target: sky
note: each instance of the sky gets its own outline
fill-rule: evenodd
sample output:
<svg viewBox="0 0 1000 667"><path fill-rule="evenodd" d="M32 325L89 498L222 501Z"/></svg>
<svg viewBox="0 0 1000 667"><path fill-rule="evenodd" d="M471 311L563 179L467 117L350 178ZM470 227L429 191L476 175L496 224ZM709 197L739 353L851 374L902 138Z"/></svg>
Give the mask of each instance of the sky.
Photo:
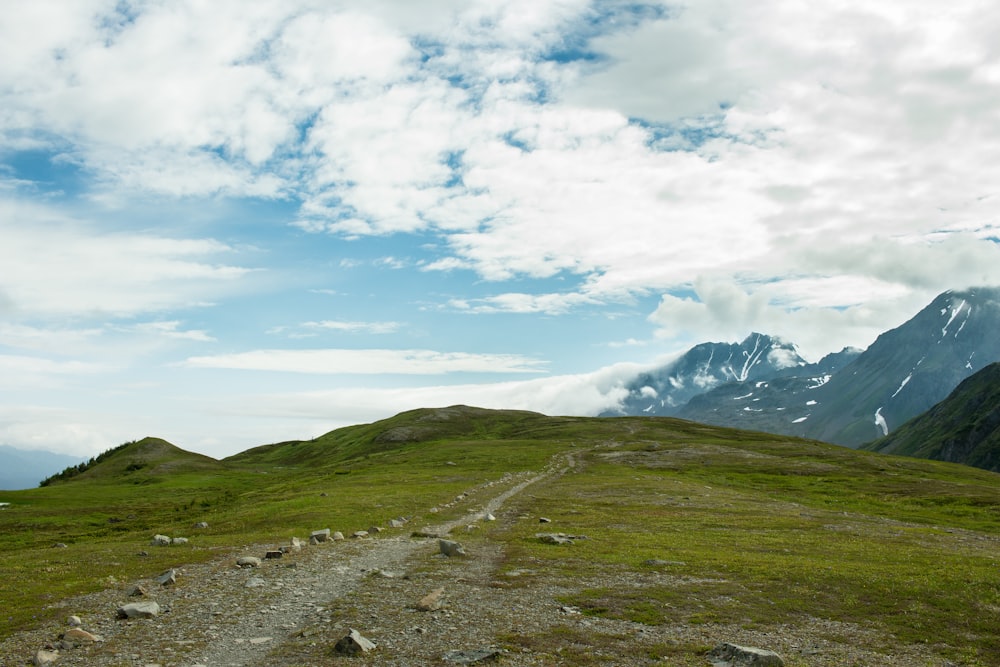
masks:
<svg viewBox="0 0 1000 667"><path fill-rule="evenodd" d="M879 333L903 323L943 290L1000 283L1000 8L987 0L688 1L454 0L38 0L0 5L0 444L89 456L148 434L217 458L275 441L312 438L337 427L383 419L406 409L457 404L590 416L618 406L629 378L705 341L738 341L756 330L792 341L810 362L846 346L867 347Z"/></svg>

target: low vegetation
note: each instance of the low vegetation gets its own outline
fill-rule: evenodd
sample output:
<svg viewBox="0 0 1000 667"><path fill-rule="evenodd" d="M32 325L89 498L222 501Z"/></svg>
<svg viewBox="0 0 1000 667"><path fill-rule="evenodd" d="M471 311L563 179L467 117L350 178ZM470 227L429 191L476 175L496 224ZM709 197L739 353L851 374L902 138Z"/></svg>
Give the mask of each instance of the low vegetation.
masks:
<svg viewBox="0 0 1000 667"><path fill-rule="evenodd" d="M521 586L544 580L567 591L559 602L591 615L624 619L646 625L728 625L767 630L822 620L831 628L870 628L903 644L920 644L944 659L967 665L1000 665L1000 627L993 621L1000 606L1000 476L985 471L946 463L880 455L784 437L716 428L665 418L550 418L530 413L451 408L408 412L381 423L341 429L314 441L272 444L211 465L179 449L154 464L130 469L129 446L118 451L115 474L101 474L101 464L72 479L32 490L0 493L0 531L5 535L6 557L0 567L0 637L59 613L58 600L169 567L215 557L224 546L281 541L323 527L353 530L446 502L463 490L513 471L542 469L556 453L572 452L578 464L571 471L512 499L506 511L553 519L550 527L527 521L493 525L485 536L504 545L502 572L528 573L509 579ZM704 664L703 646L664 646L656 655L672 664ZM189 545L157 549L146 546L154 532L191 537L197 521L210 523ZM587 536L568 548L541 543L534 535L542 529ZM521 646L565 643L558 637L518 637L504 640ZM616 586L606 585L607 573L615 573ZM841 641L864 641L864 632Z"/></svg>

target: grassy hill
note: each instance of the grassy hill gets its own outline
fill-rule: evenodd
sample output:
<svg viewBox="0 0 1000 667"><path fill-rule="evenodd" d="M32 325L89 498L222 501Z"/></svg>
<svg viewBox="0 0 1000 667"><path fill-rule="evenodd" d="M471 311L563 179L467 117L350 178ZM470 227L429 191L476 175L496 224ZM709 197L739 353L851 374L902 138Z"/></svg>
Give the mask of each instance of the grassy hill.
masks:
<svg viewBox="0 0 1000 667"><path fill-rule="evenodd" d="M887 436L868 444L863 448L873 451L961 463L994 471L1000 470L1000 363L993 363L966 379L944 400L925 413L909 421Z"/></svg>
<svg viewBox="0 0 1000 667"><path fill-rule="evenodd" d="M567 551L534 540L537 522L496 523L477 536L503 546L503 570L522 572L523 586L542 578L566 591L561 603L579 607L586 614L626 619L645 624L738 624L767 631L816 619L875 628L901 642L931 647L940 657L967 665L1000 665L1000 627L992 620L1000 602L1000 571L996 547L1000 539L1000 478L994 473L949 463L876 454L787 437L706 426L669 418L573 418L457 407L407 412L382 422L340 429L311 441L270 444L221 461L171 467L161 463L130 471L112 456L72 480L38 489L0 493L0 531L5 537L6 557L0 565L0 637L65 612L55 604L64 597L113 585L184 563L212 559L226 546L283 541L318 528L352 531L408 514L418 523L443 520L450 510L427 514L467 488L521 471L542 469L555 454L573 452L579 464L571 471L511 500L511 513L551 517L558 530L589 536ZM191 537L189 545L157 549L146 546L154 532ZM672 664L704 664L703 647L676 647ZM638 587L602 586L603 572L634 573ZM566 638L535 637L510 640L557 643ZM208 530L193 531L196 521L209 522ZM671 576L650 576L666 566Z"/></svg>

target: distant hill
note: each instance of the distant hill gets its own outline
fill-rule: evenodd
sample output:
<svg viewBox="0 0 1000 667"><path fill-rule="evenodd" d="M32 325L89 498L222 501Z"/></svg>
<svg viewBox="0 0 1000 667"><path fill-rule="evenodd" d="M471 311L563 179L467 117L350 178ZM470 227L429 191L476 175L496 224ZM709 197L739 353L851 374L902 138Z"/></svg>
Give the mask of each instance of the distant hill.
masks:
<svg viewBox="0 0 1000 667"><path fill-rule="evenodd" d="M39 482L67 467L79 463L81 458L68 455L38 450L24 450L0 444L0 489L11 490L32 488L38 486Z"/></svg>
<svg viewBox="0 0 1000 667"><path fill-rule="evenodd" d="M919 457L965 464L993 471L1000 471L1000 363L993 363L966 379L944 400L925 413L907 422L894 432L862 447L870 451Z"/></svg>
<svg viewBox="0 0 1000 667"><path fill-rule="evenodd" d="M43 481L43 485L63 482L75 479L109 479L114 480L127 475L139 475L148 479L173 473L200 471L225 470L226 466L213 458L184 450L164 440L153 437L147 437L141 440L122 444L78 465L69 467Z"/></svg>
<svg viewBox="0 0 1000 667"><path fill-rule="evenodd" d="M485 409L460 405L441 408L425 408L408 411L378 422L340 428L308 441L289 441L256 447L224 459L229 464L269 464L288 465L344 463L362 457L411 446L416 443L459 438L517 438L536 428L562 420L529 411Z"/></svg>

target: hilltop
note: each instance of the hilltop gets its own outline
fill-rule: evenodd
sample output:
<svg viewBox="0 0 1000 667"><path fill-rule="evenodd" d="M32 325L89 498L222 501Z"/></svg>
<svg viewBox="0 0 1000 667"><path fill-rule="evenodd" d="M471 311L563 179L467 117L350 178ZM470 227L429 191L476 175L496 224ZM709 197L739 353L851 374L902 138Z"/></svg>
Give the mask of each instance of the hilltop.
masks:
<svg viewBox="0 0 1000 667"><path fill-rule="evenodd" d="M781 653L788 667L1000 665L1000 634L990 612L1000 581L995 552L1000 539L1000 477L991 472L942 462L883 455L807 440L654 417L577 418L456 406L411 411L383 421L339 429L311 441L276 443L221 461L197 460L159 440L124 447L72 479L43 488L0 494L0 526L7 556L0 565L0 663L23 664L39 646L57 641L71 612L104 641L63 651L60 663L109 667L127 662L168 664L315 665L337 662L332 646L353 627L379 645L365 665L435 664L447 650L497 649L509 665L707 665L707 652L720 641L761 647ZM235 566L237 556L258 556L322 528L369 536L302 548L244 571ZM116 620L113 612L137 583L167 611L151 622ZM429 534L446 532L464 545L465 558L444 558ZM442 587L436 611L415 612L417 601ZM188 543L152 548L153 534L187 537ZM161 587L155 577L172 568L177 583ZM546 534L568 542L552 545Z"/></svg>

